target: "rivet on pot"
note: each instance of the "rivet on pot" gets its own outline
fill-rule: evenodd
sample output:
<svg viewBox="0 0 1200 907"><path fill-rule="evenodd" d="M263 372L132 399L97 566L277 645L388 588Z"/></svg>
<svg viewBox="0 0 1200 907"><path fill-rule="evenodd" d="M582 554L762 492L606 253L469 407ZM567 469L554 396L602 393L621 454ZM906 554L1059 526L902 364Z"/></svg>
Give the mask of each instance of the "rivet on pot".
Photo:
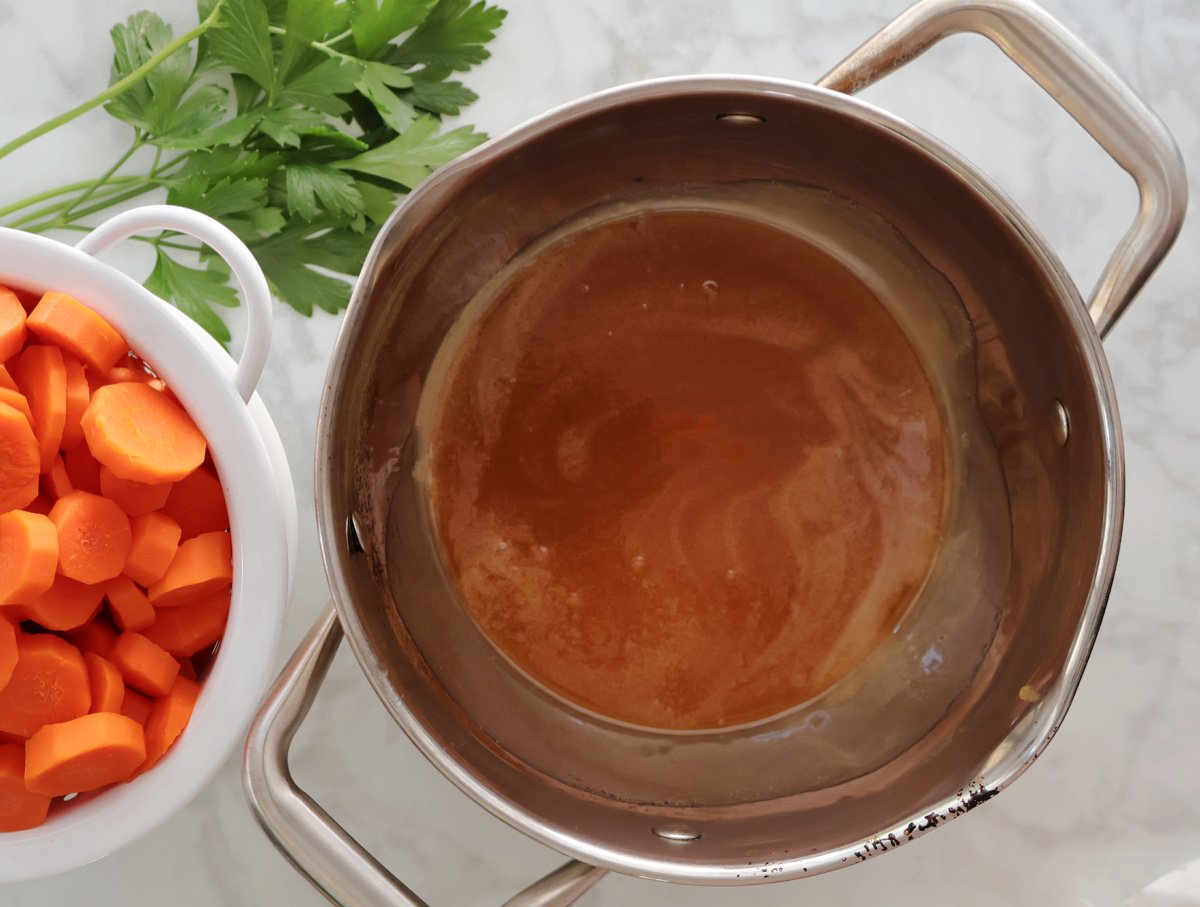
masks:
<svg viewBox="0 0 1200 907"><path fill-rule="evenodd" d="M1053 429L1053 435L1059 446L1066 446L1069 439L1070 431L1070 419L1066 408L1062 401L1056 398L1054 402L1055 414Z"/></svg>
<svg viewBox="0 0 1200 907"><path fill-rule="evenodd" d="M701 837L701 832L693 826L683 823L655 826L651 829L654 834L666 840L685 843L697 840Z"/></svg>
<svg viewBox="0 0 1200 907"><path fill-rule="evenodd" d="M760 125L766 122L764 117L748 113L740 112L729 112L716 116L717 121L723 124L734 126L745 126Z"/></svg>

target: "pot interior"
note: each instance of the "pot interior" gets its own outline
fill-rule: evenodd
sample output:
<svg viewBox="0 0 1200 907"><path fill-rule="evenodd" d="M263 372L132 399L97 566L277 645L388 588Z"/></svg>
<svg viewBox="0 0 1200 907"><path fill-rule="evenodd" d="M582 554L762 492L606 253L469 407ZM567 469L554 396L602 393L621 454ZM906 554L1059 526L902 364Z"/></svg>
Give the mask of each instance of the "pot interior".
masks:
<svg viewBox="0 0 1200 907"><path fill-rule="evenodd" d="M491 810L561 850L604 866L661 878L737 882L833 867L848 848L900 828L956 799L968 809L1024 765L1050 736L1072 694L1107 592L1118 482L1110 393L1097 339L1063 270L1013 211L970 171L904 125L861 103L819 89L749 80L698 79L636 86L582 102L504 137L433 177L386 226L356 292L326 390L318 476L323 541L342 617L359 660L392 713L434 762ZM719 210L776 225L830 251L871 286L917 350L939 397L946 429L948 500L941 547L918 599L873 657L823 695L781 716L740 729L681 734L622 726L580 711L531 682L492 646L465 611L441 561L421 477L432 405L454 327L473 300L557 237L601 220L652 210Z"/></svg>

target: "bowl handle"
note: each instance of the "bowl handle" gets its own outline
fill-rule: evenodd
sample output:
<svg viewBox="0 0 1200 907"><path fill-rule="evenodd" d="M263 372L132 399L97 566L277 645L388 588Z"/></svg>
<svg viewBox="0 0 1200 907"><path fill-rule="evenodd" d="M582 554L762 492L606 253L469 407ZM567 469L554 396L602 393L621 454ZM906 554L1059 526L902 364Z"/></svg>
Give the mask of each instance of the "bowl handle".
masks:
<svg viewBox="0 0 1200 907"><path fill-rule="evenodd" d="M235 386L243 401L250 401L261 375L270 349L273 313L269 287L261 268L246 245L229 229L213 218L188 208L169 205L152 205L137 208L118 214L98 226L79 241L75 248L92 255L98 255L122 240L139 233L170 230L198 239L216 251L228 265L241 288L248 310L246 339L234 377Z"/></svg>
<svg viewBox="0 0 1200 907"><path fill-rule="evenodd" d="M332 902L347 907L427 907L426 903L360 845L294 781L289 768L289 749L294 736L308 713L344 635L334 607L331 603L308 633L266 697L251 726L244 750L243 783L247 798L260 825L284 856ZM604 870L572 860L504 903L504 907L569 907L605 874Z"/></svg>
<svg viewBox="0 0 1200 907"><path fill-rule="evenodd" d="M1088 301L1088 310L1101 336L1108 332L1171 247L1181 227L1187 203L1186 171L1179 149L1162 121L1108 66L1053 17L1030 0L921 0L861 45L822 77L818 86L853 94L907 63L949 34L972 31L989 39L1067 111L1136 182L1140 201L1136 218L1109 259Z"/></svg>

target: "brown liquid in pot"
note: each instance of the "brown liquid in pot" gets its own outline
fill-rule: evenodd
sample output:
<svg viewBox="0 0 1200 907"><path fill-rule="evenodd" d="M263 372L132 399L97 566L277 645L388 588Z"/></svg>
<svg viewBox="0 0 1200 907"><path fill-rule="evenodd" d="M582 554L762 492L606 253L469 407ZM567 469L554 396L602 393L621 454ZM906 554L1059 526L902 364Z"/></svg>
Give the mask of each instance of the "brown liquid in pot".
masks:
<svg viewBox="0 0 1200 907"><path fill-rule="evenodd" d="M904 613L923 581L940 538L945 470L941 417L923 366L892 317L861 280L832 257L789 233L726 213L653 212L584 229L553 246L507 282L457 352L441 392L431 445L431 498L446 561L472 616L495 645L537 681L585 708L619 720L658 728L699 729L740 724L784 711L823 692L865 659Z"/></svg>

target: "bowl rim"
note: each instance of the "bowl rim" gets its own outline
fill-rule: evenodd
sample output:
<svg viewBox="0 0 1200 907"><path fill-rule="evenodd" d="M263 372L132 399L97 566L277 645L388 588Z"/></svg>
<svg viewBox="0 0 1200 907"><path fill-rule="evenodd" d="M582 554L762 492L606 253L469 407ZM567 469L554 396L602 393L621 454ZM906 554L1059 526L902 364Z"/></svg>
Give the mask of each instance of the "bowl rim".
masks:
<svg viewBox="0 0 1200 907"><path fill-rule="evenodd" d="M278 450L274 458L250 408L242 402L231 381L232 363L219 347L197 336L170 305L115 268L79 250L45 237L0 227L0 281L39 293L53 288L74 295L109 321L170 386L208 440L229 509L234 557L232 604L221 652L201 690L191 722L170 751L153 770L131 782L83 797L33 829L0 835L0 882L14 882L52 875L98 860L139 838L188 804L211 779L240 740L272 675L281 632L291 572L286 510L278 491L278 465Z"/></svg>

